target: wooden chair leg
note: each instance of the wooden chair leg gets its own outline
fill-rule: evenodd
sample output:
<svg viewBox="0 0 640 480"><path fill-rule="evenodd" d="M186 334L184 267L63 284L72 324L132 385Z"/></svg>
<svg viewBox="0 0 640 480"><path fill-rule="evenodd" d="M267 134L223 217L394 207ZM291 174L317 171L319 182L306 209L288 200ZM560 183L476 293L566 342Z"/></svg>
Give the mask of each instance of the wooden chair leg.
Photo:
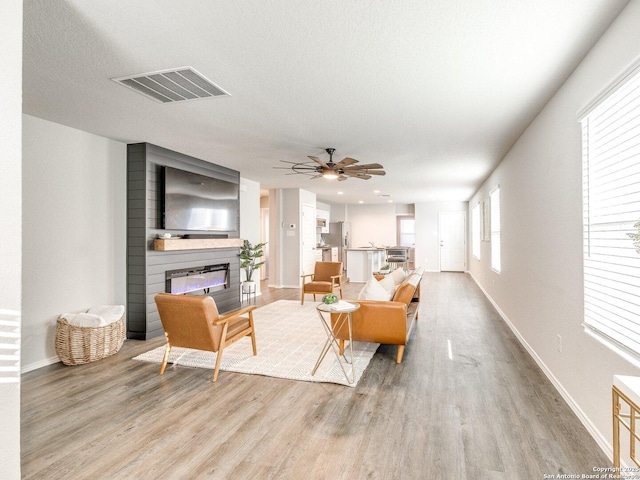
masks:
<svg viewBox="0 0 640 480"><path fill-rule="evenodd" d="M399 345L398 348L396 360L396 363L399 364L402 362L403 355L405 347L404 345Z"/></svg>
<svg viewBox="0 0 640 480"><path fill-rule="evenodd" d="M253 355L256 356L257 354L257 348L255 335L255 331L253 317L253 313L251 310L249 313L249 319L251 327L251 339L252 343Z"/></svg>
<svg viewBox="0 0 640 480"><path fill-rule="evenodd" d="M228 327L228 323L225 322L222 331L220 339L220 345L217 354L216 362L212 381L215 382L217 381L222 355L226 340Z"/></svg>
<svg viewBox="0 0 640 480"><path fill-rule="evenodd" d="M339 340L339 354L342 355L344 354L345 348L345 341L343 340Z"/></svg>
<svg viewBox="0 0 640 480"><path fill-rule="evenodd" d="M159 374L162 376L166 368L169 356L171 350L171 346L167 340L167 343L161 366L161 367Z"/></svg>
<svg viewBox="0 0 640 480"><path fill-rule="evenodd" d="M304 305L304 298L305 296L304 287L302 288L301 299L301 305Z"/></svg>

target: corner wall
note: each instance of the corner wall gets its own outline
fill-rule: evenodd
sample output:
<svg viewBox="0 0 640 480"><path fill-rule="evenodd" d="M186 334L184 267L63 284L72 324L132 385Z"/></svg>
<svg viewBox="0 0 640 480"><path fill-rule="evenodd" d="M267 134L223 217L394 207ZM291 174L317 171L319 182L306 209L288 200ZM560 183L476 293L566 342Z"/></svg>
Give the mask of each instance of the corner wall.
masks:
<svg viewBox="0 0 640 480"><path fill-rule="evenodd" d="M488 198L490 189L499 183L501 190L501 233L502 273L496 273L490 269L490 243L481 241L481 260L469 257L470 273L494 304L606 453L611 455L611 387L613 374L640 375L639 370L583 332L582 226L581 129L576 113L591 100L640 55L640 1L632 0L564 84L527 129L490 177L469 202L469 219L473 205ZM562 352L558 349L557 335L562 337Z"/></svg>
<svg viewBox="0 0 640 480"><path fill-rule="evenodd" d="M22 28L23 3L19 1L3 2L0 18L0 50L2 54L3 74L0 78L0 144L2 148L0 159L0 190L2 198L0 202L0 223L2 230L0 241L0 264L2 271L0 278L0 318L6 323L0 328L0 332L18 336L1 338L3 343L20 344L21 304L22 220L21 180L22 154L21 150L22 114ZM0 384L0 437L2 441L0 452L0 471L5 480L21 479L20 464L20 379L19 375L20 361L16 361L11 371L1 373L5 379ZM14 358L20 354L20 350L4 348L3 354ZM5 366L10 367L10 361L4 360Z"/></svg>
<svg viewBox="0 0 640 480"><path fill-rule="evenodd" d="M62 313L84 311L92 305L109 304L125 304L126 260L126 144L23 114L23 290L22 371L28 371L58 361L54 342L57 316Z"/></svg>

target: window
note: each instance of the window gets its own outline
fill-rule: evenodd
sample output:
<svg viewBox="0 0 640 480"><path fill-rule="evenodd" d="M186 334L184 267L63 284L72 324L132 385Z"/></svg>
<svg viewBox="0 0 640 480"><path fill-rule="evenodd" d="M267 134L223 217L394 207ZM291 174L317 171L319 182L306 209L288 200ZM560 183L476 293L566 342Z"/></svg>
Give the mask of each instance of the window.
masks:
<svg viewBox="0 0 640 480"><path fill-rule="evenodd" d="M583 136L582 144L583 156L584 280L584 317L586 330L626 354L640 354L640 255L634 245L632 235L639 232L633 227L640 219L640 75L636 73L619 82L597 101L581 119Z"/></svg>
<svg viewBox="0 0 640 480"><path fill-rule="evenodd" d="M472 210L472 255L477 259L481 259L481 251L480 244L481 240L480 223L480 204L478 203Z"/></svg>
<svg viewBox="0 0 640 480"><path fill-rule="evenodd" d="M415 243L415 220L413 216L397 216L397 236L398 246L414 247Z"/></svg>
<svg viewBox="0 0 640 480"><path fill-rule="evenodd" d="M490 191L490 223L491 259L491 266L495 271L500 272L501 270L501 248L500 241L501 243L500 210L500 188L499 186Z"/></svg>

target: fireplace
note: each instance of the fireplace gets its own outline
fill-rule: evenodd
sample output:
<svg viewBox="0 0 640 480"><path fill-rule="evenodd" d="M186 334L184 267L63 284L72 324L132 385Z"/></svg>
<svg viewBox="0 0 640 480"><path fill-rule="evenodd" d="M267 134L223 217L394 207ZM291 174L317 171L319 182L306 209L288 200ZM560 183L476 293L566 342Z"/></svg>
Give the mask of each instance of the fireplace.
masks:
<svg viewBox="0 0 640 480"><path fill-rule="evenodd" d="M201 290L206 294L212 292L223 290L229 287L229 263L224 264L209 265L166 271L165 276L165 292L175 294L185 294L195 292Z"/></svg>

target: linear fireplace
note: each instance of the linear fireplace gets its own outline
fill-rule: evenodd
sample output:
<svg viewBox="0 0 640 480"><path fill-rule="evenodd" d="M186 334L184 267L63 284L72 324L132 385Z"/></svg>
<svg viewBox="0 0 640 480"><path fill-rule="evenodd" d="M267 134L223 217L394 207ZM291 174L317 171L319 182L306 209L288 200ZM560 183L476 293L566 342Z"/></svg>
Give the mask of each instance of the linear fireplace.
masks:
<svg viewBox="0 0 640 480"><path fill-rule="evenodd" d="M229 285L229 263L223 264L201 266L168 271L165 272L165 292L175 294L184 294L203 290L205 294L208 293L226 289Z"/></svg>

